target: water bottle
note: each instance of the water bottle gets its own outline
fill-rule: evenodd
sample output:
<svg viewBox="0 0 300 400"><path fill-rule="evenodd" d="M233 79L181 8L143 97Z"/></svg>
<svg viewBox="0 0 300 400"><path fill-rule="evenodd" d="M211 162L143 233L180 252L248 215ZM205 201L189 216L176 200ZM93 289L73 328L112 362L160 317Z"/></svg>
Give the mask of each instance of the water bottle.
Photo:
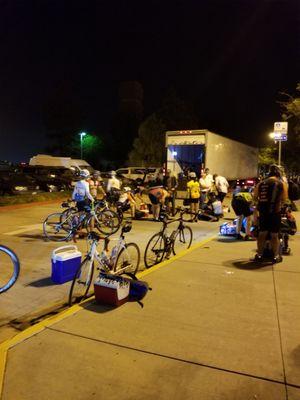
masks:
<svg viewBox="0 0 300 400"><path fill-rule="evenodd" d="M116 246L114 246L111 252L110 262L110 266L111 265L113 266L115 262L118 252L118 247Z"/></svg>
<svg viewBox="0 0 300 400"><path fill-rule="evenodd" d="M107 254L107 251L103 250L101 254L101 259L104 265L105 266L109 268L110 270L110 261Z"/></svg>

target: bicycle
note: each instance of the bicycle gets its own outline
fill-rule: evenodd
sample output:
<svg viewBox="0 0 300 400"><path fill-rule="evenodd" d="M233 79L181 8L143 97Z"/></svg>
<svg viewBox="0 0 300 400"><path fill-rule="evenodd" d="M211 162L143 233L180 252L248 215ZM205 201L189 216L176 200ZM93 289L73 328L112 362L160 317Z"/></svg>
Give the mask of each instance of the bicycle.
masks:
<svg viewBox="0 0 300 400"><path fill-rule="evenodd" d="M115 233L119 228L120 222L117 214L105 207L100 208L101 206L97 204L97 207L94 211L89 205L85 206L84 212L79 212L76 207L71 207L68 202L62 203L62 207L68 207L66 210L60 213L53 213L48 216L43 223L43 231L44 235L48 240L57 241L68 241L75 237L77 231L83 228L89 231L94 227L103 234L109 235Z"/></svg>
<svg viewBox="0 0 300 400"><path fill-rule="evenodd" d="M97 270L101 272L108 272L115 275L119 275L125 273L135 274L138 270L140 259L140 251L138 246L134 243L126 243L124 234L130 231L132 227L132 223L127 221L122 227L120 236L117 240L117 244L113 247L109 255L107 253L110 240L108 237L100 237L97 233L93 231L88 234L88 239L90 242L90 246L87 254L76 273L71 285L69 296L69 306L81 301L92 295L93 291L92 284L94 280L95 264L97 262ZM97 247L100 240L104 240L104 247L101 253L98 252Z"/></svg>
<svg viewBox="0 0 300 400"><path fill-rule="evenodd" d="M188 226L184 225L184 221L183 216L186 212L186 209L176 208L180 213L180 217L175 219L168 220L167 215L162 215L161 217L163 224L163 226L160 231L152 236L148 242L145 250L144 257L144 262L147 269L159 263L165 258L169 258L172 252L175 255L181 251L190 247L193 239L193 234L192 229ZM177 228L173 230L171 234L167 235L166 231L169 224L174 222L179 222Z"/></svg>
<svg viewBox="0 0 300 400"><path fill-rule="evenodd" d="M4 245L0 245L0 269L1 267L0 275L1 273L0 280L0 293L5 292L13 286L17 280L20 272L20 263L18 258L16 254L10 249Z"/></svg>

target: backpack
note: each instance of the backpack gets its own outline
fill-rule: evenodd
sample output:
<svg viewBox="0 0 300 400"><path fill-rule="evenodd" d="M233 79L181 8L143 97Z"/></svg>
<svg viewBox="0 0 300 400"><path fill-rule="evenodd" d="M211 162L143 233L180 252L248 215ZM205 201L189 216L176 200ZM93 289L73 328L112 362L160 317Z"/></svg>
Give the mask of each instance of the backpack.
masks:
<svg viewBox="0 0 300 400"><path fill-rule="evenodd" d="M152 289L146 281L142 281L137 278L135 274L129 273L123 273L122 275L128 276L128 278L124 278L130 283L129 294L129 301L134 301L138 302L142 309L144 305L141 301L146 295L148 291Z"/></svg>

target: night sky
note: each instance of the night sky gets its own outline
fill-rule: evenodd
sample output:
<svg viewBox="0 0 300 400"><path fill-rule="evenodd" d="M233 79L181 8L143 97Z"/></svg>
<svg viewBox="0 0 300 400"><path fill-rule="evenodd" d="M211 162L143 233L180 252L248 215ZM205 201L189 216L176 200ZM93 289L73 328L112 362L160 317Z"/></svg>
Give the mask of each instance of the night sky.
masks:
<svg viewBox="0 0 300 400"><path fill-rule="evenodd" d="M70 81L87 114L85 131L107 131L118 106L118 89L121 81L136 80L142 84L144 91L144 117L159 109L163 97L170 87L175 88L180 97L194 104L201 123L200 129L205 128L251 144L263 145L276 120L281 120L279 107L276 103L280 98L277 92L284 91L295 93L296 84L300 79L300 1L288 0L240 0L148 1L30 0L0 0L0 159L15 161L28 161L30 156L42 152L47 143L42 116L42 108L53 89L63 81Z"/></svg>

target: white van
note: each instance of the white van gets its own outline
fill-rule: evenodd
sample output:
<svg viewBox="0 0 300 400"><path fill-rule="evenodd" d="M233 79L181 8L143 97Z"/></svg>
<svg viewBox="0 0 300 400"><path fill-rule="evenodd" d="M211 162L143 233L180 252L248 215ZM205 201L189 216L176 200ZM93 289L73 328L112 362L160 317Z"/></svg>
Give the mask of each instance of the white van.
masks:
<svg viewBox="0 0 300 400"><path fill-rule="evenodd" d="M121 168L116 170L117 175L125 177L129 179L133 179L134 180L138 178L139 178L143 179L145 174L145 173L150 174L156 174L160 171L161 167L124 167L126 168Z"/></svg>
<svg viewBox="0 0 300 400"><path fill-rule="evenodd" d="M29 162L29 165L38 166L51 166L64 167L73 170L74 172L78 172L83 169L87 169L91 172L93 172L93 168L85 160L77 159L73 159L69 157L58 157L47 155L42 154L38 154L38 155L32 157Z"/></svg>

